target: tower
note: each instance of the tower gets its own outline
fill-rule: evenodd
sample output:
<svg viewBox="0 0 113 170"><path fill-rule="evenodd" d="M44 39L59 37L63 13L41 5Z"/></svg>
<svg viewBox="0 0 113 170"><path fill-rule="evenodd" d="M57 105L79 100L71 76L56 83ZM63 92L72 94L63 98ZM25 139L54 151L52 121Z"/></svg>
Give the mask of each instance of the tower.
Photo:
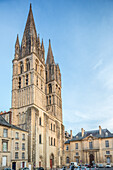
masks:
<svg viewBox="0 0 113 170"><path fill-rule="evenodd" d="M39 33L37 37L37 34L31 5L30 3L30 8L22 40L20 45L19 40L18 34L15 46L15 54L13 62L13 66L12 89L12 122L19 127L29 131L28 144L28 159L33 168L34 165L38 167L42 166L48 169L54 167L63 165L62 164L64 132L64 128L62 120L62 110L61 87L61 75L60 71L59 66L55 64L50 42L49 40L49 45L46 63L45 65L45 53L43 39L40 43L40 38Z"/></svg>
<svg viewBox="0 0 113 170"><path fill-rule="evenodd" d="M49 45L47 57L46 64L46 69L45 67L46 73L46 101L47 103L46 108L47 112L58 118L61 122L62 120L62 107L61 90L61 75L60 71L59 66L58 64L55 64L54 58L51 46L51 43L49 39Z"/></svg>

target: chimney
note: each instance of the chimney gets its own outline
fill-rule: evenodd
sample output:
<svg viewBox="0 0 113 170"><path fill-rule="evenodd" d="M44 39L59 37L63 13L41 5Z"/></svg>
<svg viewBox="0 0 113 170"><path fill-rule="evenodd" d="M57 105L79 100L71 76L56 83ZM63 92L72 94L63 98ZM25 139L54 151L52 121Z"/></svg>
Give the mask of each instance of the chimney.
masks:
<svg viewBox="0 0 113 170"><path fill-rule="evenodd" d="M71 140L72 138L72 130L70 130Z"/></svg>
<svg viewBox="0 0 113 170"><path fill-rule="evenodd" d="M99 127L99 135L103 134L102 133L102 129L100 125Z"/></svg>
<svg viewBox="0 0 113 170"><path fill-rule="evenodd" d="M81 128L82 136L83 138L84 134L84 130L85 129Z"/></svg>

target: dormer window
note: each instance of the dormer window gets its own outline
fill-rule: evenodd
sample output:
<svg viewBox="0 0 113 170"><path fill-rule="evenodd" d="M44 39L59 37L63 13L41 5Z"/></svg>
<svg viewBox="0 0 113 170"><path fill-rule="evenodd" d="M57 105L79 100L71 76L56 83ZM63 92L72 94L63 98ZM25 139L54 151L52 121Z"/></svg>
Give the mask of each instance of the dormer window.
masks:
<svg viewBox="0 0 113 170"><path fill-rule="evenodd" d="M106 131L105 136L108 136L108 132L107 133Z"/></svg>

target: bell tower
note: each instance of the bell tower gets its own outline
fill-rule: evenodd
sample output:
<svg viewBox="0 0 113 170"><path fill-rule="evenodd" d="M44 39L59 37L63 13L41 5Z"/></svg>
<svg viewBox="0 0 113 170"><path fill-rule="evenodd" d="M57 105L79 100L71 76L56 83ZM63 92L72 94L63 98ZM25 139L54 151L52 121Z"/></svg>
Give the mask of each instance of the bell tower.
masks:
<svg viewBox="0 0 113 170"><path fill-rule="evenodd" d="M51 43L49 39L49 45L47 57L46 64L46 111L56 117L61 121L62 121L62 107L61 90L61 76L60 69L58 64L55 64L54 58L51 46Z"/></svg>
<svg viewBox="0 0 113 170"><path fill-rule="evenodd" d="M38 167L40 165L45 168L50 169L50 160L53 159L53 163L52 164L53 168L59 167L62 165L64 136L64 128L62 118L62 110L61 87L61 75L59 65L55 63L50 41L49 39L49 44L46 63L45 62L45 50L43 40L44 39L40 40L39 34L37 35L35 24L33 16L32 8L30 4L30 8L21 43L19 41L19 36L17 35L15 46L15 53L13 61L12 91L12 124L13 124L25 130L29 130L28 141L28 160L32 166L32 170L34 166Z"/></svg>
<svg viewBox="0 0 113 170"><path fill-rule="evenodd" d="M40 38L36 31L35 24L33 16L31 4L30 3L30 7L28 16L23 36L21 46L20 46L19 42L19 38L17 34L17 38L15 46L15 56L13 62L13 69L12 90L12 111L14 112L13 117L13 124L15 124L24 129L26 129L26 112L27 108L34 105L37 107L39 107L45 111L46 111L46 105L45 84L45 53L43 41L40 44Z"/></svg>

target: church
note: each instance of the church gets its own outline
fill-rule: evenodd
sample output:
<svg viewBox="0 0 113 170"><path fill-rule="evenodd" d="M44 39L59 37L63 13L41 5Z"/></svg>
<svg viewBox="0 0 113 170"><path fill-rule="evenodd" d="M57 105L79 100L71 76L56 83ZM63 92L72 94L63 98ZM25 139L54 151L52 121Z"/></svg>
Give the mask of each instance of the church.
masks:
<svg viewBox="0 0 113 170"><path fill-rule="evenodd" d="M23 36L21 44L19 41L19 37L17 34L17 39L15 45L15 53L13 61L12 90L12 105L11 109L12 113L12 123L20 128L28 131L28 161L32 167L39 167L41 166L48 169L52 168L61 167L63 163L63 157L64 135L64 127L62 117L62 109L61 86L61 74L60 69L58 64L56 64L54 58L51 46L51 42L49 39L49 45L48 49L47 58L45 62L45 53L43 39L40 41L39 33L37 36L37 33L33 16L32 7L30 3L30 7L28 16Z"/></svg>

